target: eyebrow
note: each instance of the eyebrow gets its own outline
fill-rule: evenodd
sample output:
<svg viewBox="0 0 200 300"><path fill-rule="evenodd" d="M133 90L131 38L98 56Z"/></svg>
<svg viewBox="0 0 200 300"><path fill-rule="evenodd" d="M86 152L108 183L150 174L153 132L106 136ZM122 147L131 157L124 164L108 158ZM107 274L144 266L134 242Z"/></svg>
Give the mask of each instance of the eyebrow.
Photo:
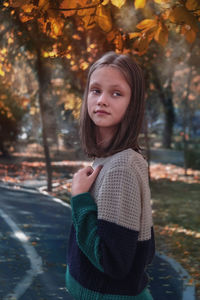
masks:
<svg viewBox="0 0 200 300"><path fill-rule="evenodd" d="M113 84L115 85L110 85L111 88L118 88L123 89L123 87L122 86L118 84ZM95 81L90 84L89 83L90 88L92 86L98 85L96 86L101 86L101 84Z"/></svg>

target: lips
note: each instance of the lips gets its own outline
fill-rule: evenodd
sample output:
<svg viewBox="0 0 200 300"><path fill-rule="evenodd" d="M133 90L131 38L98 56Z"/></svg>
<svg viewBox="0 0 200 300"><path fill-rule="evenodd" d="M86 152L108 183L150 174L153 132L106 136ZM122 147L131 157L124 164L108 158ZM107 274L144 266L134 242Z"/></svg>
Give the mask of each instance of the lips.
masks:
<svg viewBox="0 0 200 300"><path fill-rule="evenodd" d="M96 113L94 114L104 114L108 115L111 114L103 110L98 110L94 112Z"/></svg>

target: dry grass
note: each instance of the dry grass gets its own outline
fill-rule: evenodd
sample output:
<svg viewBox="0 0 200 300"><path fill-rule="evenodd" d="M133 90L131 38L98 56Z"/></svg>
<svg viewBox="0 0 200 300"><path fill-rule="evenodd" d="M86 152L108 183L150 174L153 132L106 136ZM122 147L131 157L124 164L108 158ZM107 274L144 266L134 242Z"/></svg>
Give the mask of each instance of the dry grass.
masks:
<svg viewBox="0 0 200 300"><path fill-rule="evenodd" d="M192 277L190 284L195 283L197 294L197 299L200 300L200 258L199 254L200 244L200 215L199 211L200 199L200 184L191 184L183 182L175 181L174 182L166 179L161 179L151 181L151 187L153 206L154 226L155 230L157 251L158 250L176 259L188 272Z"/></svg>

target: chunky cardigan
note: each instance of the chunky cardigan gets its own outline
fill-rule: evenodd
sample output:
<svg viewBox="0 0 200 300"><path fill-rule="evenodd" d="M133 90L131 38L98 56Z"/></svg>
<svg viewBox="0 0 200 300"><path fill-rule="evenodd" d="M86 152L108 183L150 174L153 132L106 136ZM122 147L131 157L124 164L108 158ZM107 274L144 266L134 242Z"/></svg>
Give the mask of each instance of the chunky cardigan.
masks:
<svg viewBox="0 0 200 300"><path fill-rule="evenodd" d="M93 164L94 169L99 165L104 165L90 191L86 193L76 195L71 199L72 213L72 226L70 236L67 262L66 285L69 292L76 299L95 300L99 299L120 300L143 299L142 294L148 283L148 277L146 273L146 268L152 261L155 251L155 246L149 185L147 163L140 154L131 149L127 149L105 158L96 158ZM141 294L141 298L134 297Z"/></svg>

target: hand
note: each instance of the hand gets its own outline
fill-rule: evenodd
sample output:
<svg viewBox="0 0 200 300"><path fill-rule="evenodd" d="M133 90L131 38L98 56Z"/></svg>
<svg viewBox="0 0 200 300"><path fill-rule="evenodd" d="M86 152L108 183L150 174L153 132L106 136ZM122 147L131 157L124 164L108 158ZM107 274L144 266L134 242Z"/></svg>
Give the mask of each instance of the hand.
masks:
<svg viewBox="0 0 200 300"><path fill-rule="evenodd" d="M102 166L98 166L95 170L91 167L89 166L82 169L81 169L76 173L74 175L72 183L72 187L71 192L72 196L76 196L75 195L88 192L93 183L97 177L99 173L102 168Z"/></svg>

